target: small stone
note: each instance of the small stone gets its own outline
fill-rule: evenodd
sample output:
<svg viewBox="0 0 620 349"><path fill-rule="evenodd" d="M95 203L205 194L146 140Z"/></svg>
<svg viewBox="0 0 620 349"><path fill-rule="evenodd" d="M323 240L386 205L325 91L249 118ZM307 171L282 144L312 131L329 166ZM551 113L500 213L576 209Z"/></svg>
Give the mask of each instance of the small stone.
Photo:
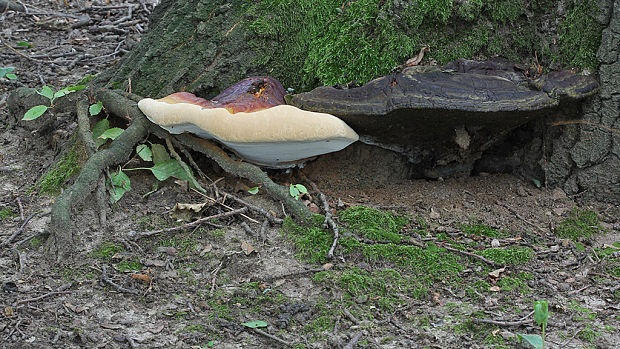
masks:
<svg viewBox="0 0 620 349"><path fill-rule="evenodd" d="M563 282L563 283L558 284L558 286L557 286L559 290L564 292L569 291L571 287L570 286L568 283Z"/></svg>
<svg viewBox="0 0 620 349"><path fill-rule="evenodd" d="M559 188L555 188L557 189L552 190L550 194L551 198L554 200L566 199L567 197L566 193L561 189Z"/></svg>
<svg viewBox="0 0 620 349"><path fill-rule="evenodd" d="M568 209L565 207L557 207L552 210L554 214L558 216L562 216Z"/></svg>
<svg viewBox="0 0 620 349"><path fill-rule="evenodd" d="M357 297L356 296L355 302L359 304L362 304L367 302L368 300L368 296L366 295L361 295Z"/></svg>

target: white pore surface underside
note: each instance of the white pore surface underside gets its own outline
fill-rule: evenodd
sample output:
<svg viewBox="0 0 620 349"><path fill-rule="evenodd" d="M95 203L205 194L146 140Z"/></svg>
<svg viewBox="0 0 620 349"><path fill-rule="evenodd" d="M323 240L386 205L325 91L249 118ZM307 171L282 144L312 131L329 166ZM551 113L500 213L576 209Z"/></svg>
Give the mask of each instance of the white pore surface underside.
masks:
<svg viewBox="0 0 620 349"><path fill-rule="evenodd" d="M241 157L246 160L257 164L276 168L289 167L294 166L294 164L285 164L319 155L341 150L352 143L351 139L343 138L334 138L326 140L306 141L272 142L232 142L223 140L216 137L202 129L190 123L171 126L162 127L172 134L180 134L186 132L194 134L205 139L214 139L218 141L234 151Z"/></svg>

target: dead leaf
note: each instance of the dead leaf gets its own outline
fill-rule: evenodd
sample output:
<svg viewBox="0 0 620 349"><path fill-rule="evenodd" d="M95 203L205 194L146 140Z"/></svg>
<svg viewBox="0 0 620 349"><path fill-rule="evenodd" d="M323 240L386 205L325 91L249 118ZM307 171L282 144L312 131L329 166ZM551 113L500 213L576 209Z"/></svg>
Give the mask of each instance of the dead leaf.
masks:
<svg viewBox="0 0 620 349"><path fill-rule="evenodd" d="M173 211L183 211L187 210L195 212L199 212L207 205L206 201L205 203L197 204L190 204L176 203L174 207L173 206Z"/></svg>
<svg viewBox="0 0 620 349"><path fill-rule="evenodd" d="M143 281L147 283L151 282L152 280L152 279L149 275L143 274L131 274L131 278Z"/></svg>
<svg viewBox="0 0 620 349"><path fill-rule="evenodd" d="M333 268L334 266L334 264L332 263L327 263L325 264L321 267L325 270L329 270Z"/></svg>
<svg viewBox="0 0 620 349"><path fill-rule="evenodd" d="M499 278L501 273L503 273L505 271L505 267L503 268L497 269L493 271L488 273L489 276L493 278Z"/></svg>
<svg viewBox="0 0 620 349"><path fill-rule="evenodd" d="M246 256L248 256L254 252L256 252L255 248L252 245L245 241L242 241L241 246L242 251L244 252Z"/></svg>
<svg viewBox="0 0 620 349"><path fill-rule="evenodd" d="M442 302L440 298L441 297L440 293L436 292L432 292L432 297L431 297L433 302L437 303L438 305L442 305Z"/></svg>
<svg viewBox="0 0 620 349"><path fill-rule="evenodd" d="M163 322L159 322L155 327L149 329L149 333L150 332L154 334L157 334L161 332L165 327L165 324Z"/></svg>
<svg viewBox="0 0 620 349"><path fill-rule="evenodd" d="M4 312L6 317L10 317L14 316L15 313L13 309L9 306L7 306L6 308L5 306Z"/></svg>
<svg viewBox="0 0 620 349"><path fill-rule="evenodd" d="M211 252L213 248L212 244L208 244L201 250L200 255L202 257L208 253L210 253Z"/></svg>
<svg viewBox="0 0 620 349"><path fill-rule="evenodd" d="M501 288L500 290L500 287L496 286L493 286L489 288L489 291L496 292L500 292Z"/></svg>
<svg viewBox="0 0 620 349"><path fill-rule="evenodd" d="M264 291L269 288L266 284L262 283L258 285L259 288L261 292L265 292Z"/></svg>

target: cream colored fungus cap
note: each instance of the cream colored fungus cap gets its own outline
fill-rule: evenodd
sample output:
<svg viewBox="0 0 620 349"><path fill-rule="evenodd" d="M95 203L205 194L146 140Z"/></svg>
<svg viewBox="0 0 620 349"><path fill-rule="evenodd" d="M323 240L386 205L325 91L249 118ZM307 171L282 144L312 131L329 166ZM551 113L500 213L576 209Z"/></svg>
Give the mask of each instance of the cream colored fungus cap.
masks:
<svg viewBox="0 0 620 349"><path fill-rule="evenodd" d="M140 101L137 105L151 121L174 134L189 132L206 139L216 139L249 160L260 164L272 166L284 162L294 161L339 150L358 140L360 136L343 121L329 114L305 111L290 105L280 105L257 111L232 113L226 108L205 108L191 103L161 101L148 98Z"/></svg>

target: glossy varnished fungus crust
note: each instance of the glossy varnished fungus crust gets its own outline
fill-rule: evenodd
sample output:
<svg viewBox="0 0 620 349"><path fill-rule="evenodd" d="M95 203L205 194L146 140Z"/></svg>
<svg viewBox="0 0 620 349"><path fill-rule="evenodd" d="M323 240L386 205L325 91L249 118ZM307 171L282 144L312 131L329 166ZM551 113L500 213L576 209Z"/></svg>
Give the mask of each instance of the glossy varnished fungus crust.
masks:
<svg viewBox="0 0 620 349"><path fill-rule="evenodd" d="M269 77L252 77L244 80L222 92L212 100L206 100L186 92L179 92L157 100L148 98L140 101L138 106L150 120L173 134L188 132L207 139L215 139L234 151L245 160L264 166L277 168L293 166L296 162L318 155L340 150L357 140L359 136L341 120L329 114L305 111L285 104L284 99L285 91L278 81Z"/></svg>

